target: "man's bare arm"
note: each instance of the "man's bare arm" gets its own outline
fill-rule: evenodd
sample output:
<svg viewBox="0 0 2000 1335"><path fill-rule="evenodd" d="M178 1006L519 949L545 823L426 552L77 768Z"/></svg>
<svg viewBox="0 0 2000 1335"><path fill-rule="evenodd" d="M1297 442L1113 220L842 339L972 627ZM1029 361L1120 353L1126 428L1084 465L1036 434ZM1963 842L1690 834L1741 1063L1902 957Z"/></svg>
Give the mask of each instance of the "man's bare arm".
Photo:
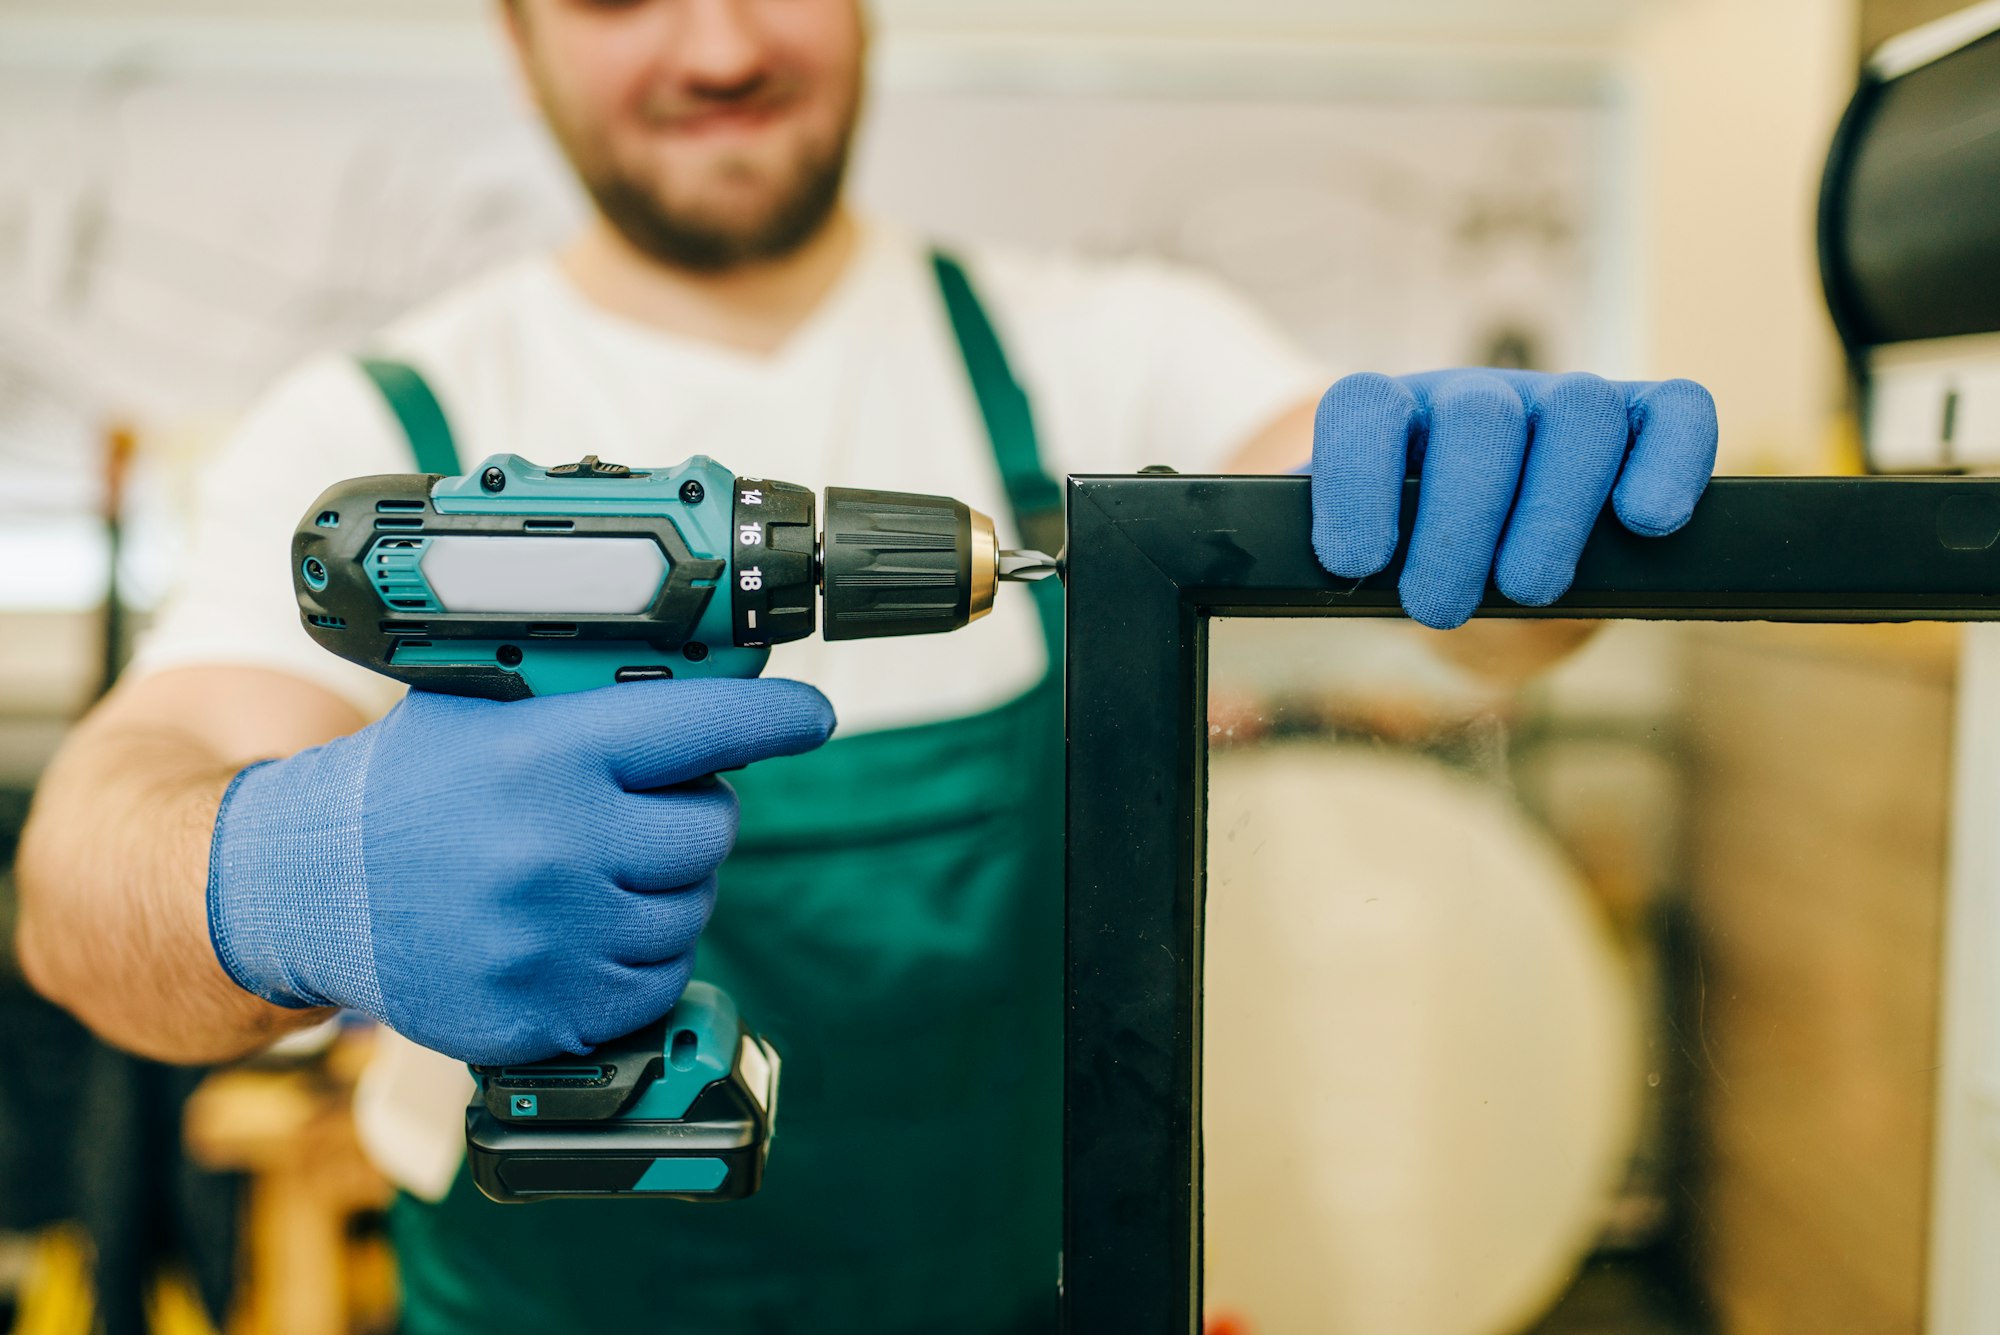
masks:
<svg viewBox="0 0 2000 1335"><path fill-rule="evenodd" d="M21 902L16 944L31 984L115 1045L167 1062L206 1062L236 1057L326 1017L328 1011L279 1008L243 991L222 971L208 937L206 894L210 840L222 794L233 774L250 761L294 752L357 729L365 722L352 706L318 685L275 671L217 666L168 670L118 688L71 733L40 783L21 844L17 873Z"/></svg>
<svg viewBox="0 0 2000 1335"><path fill-rule="evenodd" d="M1317 400L1307 399L1282 412L1262 429L1239 446L1227 463L1226 470L1233 473L1266 474L1292 473L1302 469L1311 461Z"/></svg>

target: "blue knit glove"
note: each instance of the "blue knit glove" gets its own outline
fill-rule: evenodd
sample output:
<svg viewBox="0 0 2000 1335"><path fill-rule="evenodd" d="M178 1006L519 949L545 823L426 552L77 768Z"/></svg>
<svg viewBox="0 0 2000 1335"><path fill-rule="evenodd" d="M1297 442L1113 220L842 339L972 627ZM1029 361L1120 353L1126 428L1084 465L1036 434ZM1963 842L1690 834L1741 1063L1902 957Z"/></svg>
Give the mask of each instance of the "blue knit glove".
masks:
<svg viewBox="0 0 2000 1335"><path fill-rule="evenodd" d="M381 721L323 746L243 770L225 793L212 838L207 907L212 943L225 970L244 989L283 1006L340 1005L370 1014L422 1045L473 1063L509 1063L585 1051L664 1015L682 993L716 893L715 871L733 846L737 815L733 791L714 772L820 746L835 725L830 706L816 690L791 680L647 681L506 703L413 691Z"/></svg>
<svg viewBox="0 0 2000 1335"><path fill-rule="evenodd" d="M1398 593L1410 616L1437 629L1455 627L1470 618L1491 578L1503 595L1522 605L1548 606L1568 588L1586 540L1608 498L1624 526L1640 535L1663 536L1686 524L1712 470L1717 444L1716 412L1710 393L1690 380L1614 383L1591 375L1472 369L1403 376L1351 375L1331 386L1317 409L1312 469L1314 551L1328 572L1360 579L1385 569L1396 549L1402 484L1408 471L1421 469L1414 532Z"/></svg>

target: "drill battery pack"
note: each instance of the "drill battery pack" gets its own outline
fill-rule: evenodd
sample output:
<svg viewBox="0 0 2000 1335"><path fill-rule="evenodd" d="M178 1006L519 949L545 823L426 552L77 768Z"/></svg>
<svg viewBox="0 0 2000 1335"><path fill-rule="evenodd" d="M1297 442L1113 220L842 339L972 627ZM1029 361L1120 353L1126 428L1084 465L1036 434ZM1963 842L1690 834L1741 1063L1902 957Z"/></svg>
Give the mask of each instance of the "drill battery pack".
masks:
<svg viewBox="0 0 2000 1335"><path fill-rule="evenodd" d="M669 1015L634 1033L600 1046L587 1057L503 1066L473 1066L477 1087L467 1110L467 1148L475 1183L484 1195L504 1203L564 1198L622 1196L710 1201L743 1198L759 1189L775 1123L780 1064L774 1047L742 1025L732 999L711 985L694 981Z"/></svg>

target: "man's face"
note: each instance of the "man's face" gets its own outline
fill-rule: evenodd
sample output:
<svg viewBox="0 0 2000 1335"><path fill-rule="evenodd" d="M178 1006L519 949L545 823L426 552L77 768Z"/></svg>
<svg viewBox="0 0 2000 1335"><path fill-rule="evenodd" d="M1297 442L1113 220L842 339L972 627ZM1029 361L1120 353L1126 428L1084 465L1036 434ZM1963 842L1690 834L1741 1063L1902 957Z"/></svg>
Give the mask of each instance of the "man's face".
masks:
<svg viewBox="0 0 2000 1335"><path fill-rule="evenodd" d="M713 271L789 253L814 235L836 204L861 93L865 34L857 0L511 0L508 24L533 93L561 146L604 215L635 247L671 265Z"/></svg>

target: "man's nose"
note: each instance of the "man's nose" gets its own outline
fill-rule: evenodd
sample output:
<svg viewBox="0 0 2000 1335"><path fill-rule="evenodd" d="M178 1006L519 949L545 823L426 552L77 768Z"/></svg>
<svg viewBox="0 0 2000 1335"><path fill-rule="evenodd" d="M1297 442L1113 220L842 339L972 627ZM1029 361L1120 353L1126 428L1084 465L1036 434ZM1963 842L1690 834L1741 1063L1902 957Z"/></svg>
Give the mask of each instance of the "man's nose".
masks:
<svg viewBox="0 0 2000 1335"><path fill-rule="evenodd" d="M702 89L723 92L741 90L764 74L765 42L756 21L751 0L686 0L682 27L675 45L676 61L685 80Z"/></svg>

